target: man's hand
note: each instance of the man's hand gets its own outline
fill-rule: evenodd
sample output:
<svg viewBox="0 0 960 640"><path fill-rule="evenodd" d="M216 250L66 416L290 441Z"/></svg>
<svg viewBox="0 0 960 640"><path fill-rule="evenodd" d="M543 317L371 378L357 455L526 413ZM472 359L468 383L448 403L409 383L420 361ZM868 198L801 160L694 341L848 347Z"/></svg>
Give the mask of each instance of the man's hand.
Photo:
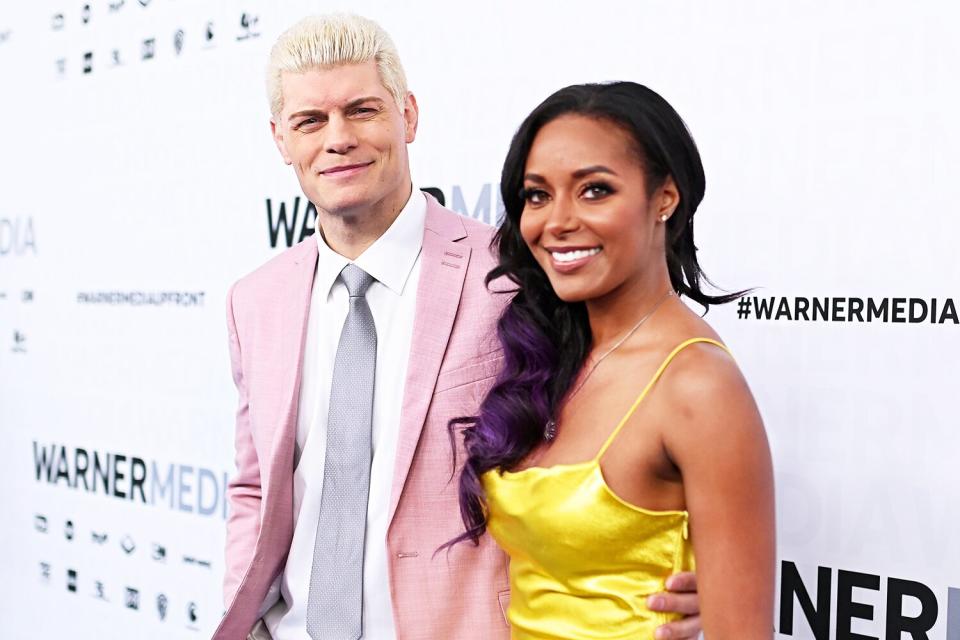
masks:
<svg viewBox="0 0 960 640"><path fill-rule="evenodd" d="M662 625L654 633L655 640L696 640L702 629L699 615L700 611L696 582L696 574L692 572L677 573L667 579L666 586L668 591L651 595L647 599L648 608L655 611L677 613L685 615L683 619Z"/></svg>

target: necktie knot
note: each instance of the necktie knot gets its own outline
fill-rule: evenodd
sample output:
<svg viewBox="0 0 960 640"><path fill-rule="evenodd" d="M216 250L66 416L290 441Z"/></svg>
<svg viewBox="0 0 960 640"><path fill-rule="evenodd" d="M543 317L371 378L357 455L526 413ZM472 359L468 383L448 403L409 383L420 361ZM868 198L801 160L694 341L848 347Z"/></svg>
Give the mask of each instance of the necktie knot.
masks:
<svg viewBox="0 0 960 640"><path fill-rule="evenodd" d="M364 297L366 292L369 287L375 280L373 277L362 269L353 264L348 264L343 269L340 274L351 298L356 297Z"/></svg>

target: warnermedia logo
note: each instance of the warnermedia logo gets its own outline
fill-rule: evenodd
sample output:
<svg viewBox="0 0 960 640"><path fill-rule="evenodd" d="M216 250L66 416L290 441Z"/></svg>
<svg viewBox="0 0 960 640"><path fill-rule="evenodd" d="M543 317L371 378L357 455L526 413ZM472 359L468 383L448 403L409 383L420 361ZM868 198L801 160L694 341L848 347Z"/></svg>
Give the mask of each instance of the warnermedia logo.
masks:
<svg viewBox="0 0 960 640"><path fill-rule="evenodd" d="M95 494L100 493L106 496L209 517L218 515L225 520L227 510L226 495L227 473L183 464L162 464L123 454L68 447L56 444L42 445L33 441L33 455L36 481Z"/></svg>
<svg viewBox="0 0 960 640"><path fill-rule="evenodd" d="M24 217L0 217L0 257L8 255L21 256L28 254L37 255L37 248L34 227L34 222L31 216Z"/></svg>
<svg viewBox="0 0 960 640"><path fill-rule="evenodd" d="M817 640L901 640L904 636L914 640L960 640L960 589L948 588L946 596L946 612L942 610L936 594L930 587L918 581L836 569L836 583L833 579L834 569L818 566L815 591L803 581L795 564L784 560L781 564L780 591L779 634ZM884 630L881 635L867 635L855 632L855 628L866 630L870 621ZM885 608L874 607L870 591L879 596L883 585L885 593ZM946 634L929 634L936 624L946 620ZM832 605L835 600L835 618L831 618ZM799 603L799 611L794 607Z"/></svg>
<svg viewBox="0 0 960 640"><path fill-rule="evenodd" d="M270 248L276 248L281 241L283 246L290 247L315 233L317 213L315 205L307 200L297 196L290 202L266 198L266 208ZM454 185L451 190L449 200L443 191L436 187L426 187L421 190L430 194L443 205L464 216L492 225L499 225L504 215L504 208L498 183L484 183L480 188L475 200L467 200L462 185ZM468 205L468 201L472 203L472 207Z"/></svg>

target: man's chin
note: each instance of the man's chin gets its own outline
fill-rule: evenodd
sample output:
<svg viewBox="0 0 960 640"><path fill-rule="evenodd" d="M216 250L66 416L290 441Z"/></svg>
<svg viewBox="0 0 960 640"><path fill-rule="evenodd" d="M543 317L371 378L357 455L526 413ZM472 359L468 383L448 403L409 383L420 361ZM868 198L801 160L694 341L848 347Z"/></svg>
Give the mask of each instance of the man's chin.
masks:
<svg viewBox="0 0 960 640"><path fill-rule="evenodd" d="M354 196L347 196L335 198L310 198L318 209L329 215L337 217L353 217L361 215L370 210L373 205L373 199L359 194Z"/></svg>
<svg viewBox="0 0 960 640"><path fill-rule="evenodd" d="M404 193L383 188L383 185L357 185L335 189L303 189L317 209L330 216L341 218L352 218L387 213L379 210L385 205L390 206L395 202L403 203L409 195L409 184Z"/></svg>

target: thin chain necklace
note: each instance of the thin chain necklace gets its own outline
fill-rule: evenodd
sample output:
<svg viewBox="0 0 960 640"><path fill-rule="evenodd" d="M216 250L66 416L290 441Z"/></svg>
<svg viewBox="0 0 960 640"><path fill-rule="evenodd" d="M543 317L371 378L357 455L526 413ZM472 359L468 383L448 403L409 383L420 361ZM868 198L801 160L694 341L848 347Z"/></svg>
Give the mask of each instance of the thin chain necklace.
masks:
<svg viewBox="0 0 960 640"><path fill-rule="evenodd" d="M658 309L670 296L674 294L673 290L668 290L666 294L661 297L649 312L645 315L621 338L608 350L596 359L579 383L569 395L565 399L564 404L569 403L577 394L582 388L592 374L604 359L611 354L626 342ZM545 441L550 442L556 437L558 424L553 418L546 423L544 430L543 437Z"/></svg>

